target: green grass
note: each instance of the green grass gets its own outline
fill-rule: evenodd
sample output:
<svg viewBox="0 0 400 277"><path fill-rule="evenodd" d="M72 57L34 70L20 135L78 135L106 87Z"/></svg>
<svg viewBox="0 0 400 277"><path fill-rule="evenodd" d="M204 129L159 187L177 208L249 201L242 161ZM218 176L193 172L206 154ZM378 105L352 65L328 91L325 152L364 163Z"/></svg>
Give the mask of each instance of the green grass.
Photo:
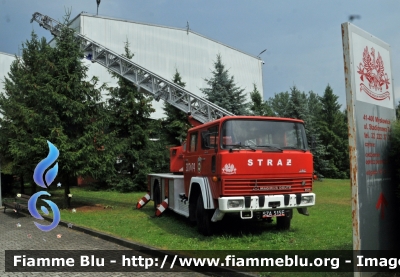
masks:
<svg viewBox="0 0 400 277"><path fill-rule="evenodd" d="M136 202L146 193L122 193L103 191L91 191L87 188L75 187L71 189L72 197L72 206L78 212L74 213L69 210L61 210L61 219L66 222L70 222L75 225L87 227L143 244L158 248L172 250L352 250L351 193L349 180L334 180L326 179L322 182L314 182L314 190L316 197L316 205L309 209L310 216L299 215L295 210L290 230L286 231L276 231L276 223L271 224L249 220L242 220L236 217L226 215L223 221L217 223L216 233L211 238L198 234L196 226L187 219L170 211L165 212L160 218L154 217L154 209L152 200L140 210L135 210ZM95 211L82 211L82 206L99 204L107 208ZM63 207L57 200L63 193L62 189L53 189L51 199Z"/></svg>
<svg viewBox="0 0 400 277"><path fill-rule="evenodd" d="M326 179L322 182L314 182L314 192L316 196L316 205L309 209L310 216L299 215L295 210L290 230L286 231L277 231L275 222L271 224L249 220L242 220L236 217L226 215L223 221L218 223L216 232L211 238L198 234L196 226L187 219L170 211L165 212L160 218L154 217L154 205L152 201L140 210L135 210L136 202L146 193L122 193L103 191L92 191L88 188L73 187L70 191L73 195L71 203L76 212L72 214L71 210L61 209L61 220L79 226L86 227L149 246L166 250L282 250L352 250L351 193L350 181ZM262 276L352 276L352 273L281 273L257 273ZM52 195L50 199L62 207L61 198L63 194L62 188L53 188L49 191ZM94 206L99 205L106 208L93 211L88 210L86 206Z"/></svg>

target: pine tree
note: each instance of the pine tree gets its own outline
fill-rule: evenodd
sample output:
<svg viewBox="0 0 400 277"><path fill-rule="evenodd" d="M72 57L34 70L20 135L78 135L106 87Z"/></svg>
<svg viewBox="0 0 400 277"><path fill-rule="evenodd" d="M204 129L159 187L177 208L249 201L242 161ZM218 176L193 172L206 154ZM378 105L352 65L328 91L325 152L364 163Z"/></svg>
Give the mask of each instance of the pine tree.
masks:
<svg viewBox="0 0 400 277"><path fill-rule="evenodd" d="M118 87L109 88L109 93L111 97L109 101L109 107L113 120L110 129L116 131L118 139L117 142L119 153L120 163L116 164L119 175L113 182L115 190L124 192L144 189L146 188L147 174L154 170L154 161L159 157L163 160L162 154L158 151L155 142L149 139L160 136L156 129L157 123L149 117L155 111L151 104L152 98L147 96L143 93L139 92L134 84L128 80L114 73L111 73L113 77L117 79ZM133 55L129 48L129 43L125 42L125 57L131 59Z"/></svg>
<svg viewBox="0 0 400 277"><path fill-rule="evenodd" d="M249 93L252 101L250 105L250 114L252 115L267 116L271 116L273 115L272 111L270 107L266 101L264 102L260 93L257 88L256 84L253 84L253 91Z"/></svg>
<svg viewBox="0 0 400 277"><path fill-rule="evenodd" d="M28 180L28 176L27 172L32 172L36 165L36 159L42 156L45 152L41 153L33 160L26 157L33 157L40 150L32 135L36 133L35 127L38 117L35 111L37 108L37 95L44 85L49 83L52 78L47 68L51 50L44 39L39 40L36 34L31 32L31 40L22 45L22 57L16 57L14 62L11 64L10 71L4 82L4 94L0 94L0 106L2 117L0 117L1 135L1 144L2 164L5 163L11 166L11 172L20 178ZM20 193L24 193L22 185ZM32 188L36 190L36 184Z"/></svg>
<svg viewBox="0 0 400 277"><path fill-rule="evenodd" d="M340 138L340 142L339 146L341 150L339 151L340 155L338 158L338 165L339 171L340 173L338 177L343 179L348 178L349 178L350 174L350 163L349 152L348 145L349 147L348 138L348 131L347 112L345 108L340 114L338 123L337 134Z"/></svg>
<svg viewBox="0 0 400 277"><path fill-rule="evenodd" d="M191 126L188 122L188 117L186 113L178 109L172 105L164 101L164 106L163 108L166 115L166 118L163 123L164 127L164 131L167 142L167 144L175 146L180 145L182 141L186 139L187 132ZM172 81L178 85L184 88L186 84L182 80L181 76L177 70L173 77Z"/></svg>
<svg viewBox="0 0 400 277"><path fill-rule="evenodd" d="M347 176L349 162L347 148L347 130L344 115L340 110L341 106L338 102L338 96L334 94L332 89L328 84L322 97L320 98L322 106L321 121L321 139L326 148L327 152L326 158L329 162L329 166L323 174L332 178L346 178Z"/></svg>
<svg viewBox="0 0 400 277"><path fill-rule="evenodd" d="M326 152L326 147L322 144L320 136L320 119L322 106L318 95L311 91L308 94L301 92L294 86L290 90L290 92L283 92L276 94L271 98L269 98L268 102L272 109L274 115L280 117L291 118L295 118L303 120L305 124L305 129L308 143L314 157L314 170L319 173L325 170L328 166L328 162L325 158ZM315 141L315 147L311 148L311 142Z"/></svg>
<svg viewBox="0 0 400 277"><path fill-rule="evenodd" d="M98 86L99 79L95 76L88 82L88 69L81 60L83 54L71 28L63 27L59 36L55 38L55 46L52 52L52 58L54 62L53 74L51 85L54 91L49 91L48 105L57 112L53 122L62 123L51 128L50 133L53 138L54 144L59 146L60 154L64 156L60 159L61 171L65 176L64 196L67 201L67 206L70 207L70 199L67 195L70 193L68 180L72 177L83 176L91 176L97 179L107 179L115 162L114 133L105 131L112 119L107 112L104 105L101 101L101 92L105 89L105 85ZM64 26L69 23L70 13L65 16Z"/></svg>
<svg viewBox="0 0 400 277"><path fill-rule="evenodd" d="M295 118L303 120L305 124L305 129L308 142L310 143L314 140L314 148L311 148L314 158L314 170L319 173L323 172L328 166L329 162L326 158L326 147L321 144L321 138L320 119L322 106L316 94L311 91L308 95L303 92L300 92L295 86L291 88L288 114L290 118Z"/></svg>
<svg viewBox="0 0 400 277"><path fill-rule="evenodd" d="M48 150L47 139L61 151L57 161L59 166L57 178L64 188L64 207L70 207L70 180L79 176L91 175L96 178L104 178L108 175L115 160L115 155L112 151L113 134L103 132L110 120L101 102L101 91L104 87L96 88L98 80L94 78L90 81L86 81L88 68L81 61L82 53L71 29L67 28L62 28L60 35L55 38L56 47L50 48L44 38L39 41L36 35L32 34L31 41L26 42L22 50L22 58L15 61L11 67L9 77L5 81L5 87L6 95L1 97L0 106L4 117L1 124L5 137L6 145L2 145L2 152L8 146L6 156L13 160L15 171L25 172L31 181L33 171L37 164L47 156ZM68 24L69 15L64 19Z"/></svg>
<svg viewBox="0 0 400 277"><path fill-rule="evenodd" d="M268 103L271 108L273 115L273 116L282 117L290 117L289 111L290 111L289 107L290 103L290 96L288 92L281 92L279 93L274 95L274 97L269 98Z"/></svg>
<svg viewBox="0 0 400 277"><path fill-rule="evenodd" d="M341 113L340 110L341 106L338 102L338 96L334 94L332 89L329 84L328 84L321 99L322 107L322 118L326 123L329 126L334 126L341 120L339 114Z"/></svg>
<svg viewBox="0 0 400 277"><path fill-rule="evenodd" d="M229 77L229 72L222 63L221 56L219 53L217 56L217 60L214 64L214 71L212 71L213 77L209 79L205 79L209 88L204 88L200 90L206 95L206 99L215 104L231 112L236 115L243 115L247 114L247 109L248 103L245 103L246 99L246 94L244 93L244 89L237 87L234 81L234 76Z"/></svg>
<svg viewBox="0 0 400 277"><path fill-rule="evenodd" d="M400 120L395 120L391 128L389 143L390 141L389 163L391 174L392 172L393 179L392 183L397 186L397 191L396 193L398 198L400 198L400 166L399 168L400 160Z"/></svg>
<svg viewBox="0 0 400 277"><path fill-rule="evenodd" d="M314 156L314 168L318 173L331 178L348 178L349 174L348 142L347 131L347 116L345 112L340 111L341 105L337 102L338 96L334 95L330 86L328 85L322 98L312 91L307 94L299 91L296 87L292 87L290 92L282 92L274 95L274 97L269 98L268 102L273 114L280 117L296 118L304 120L307 138L309 144L313 139L316 147L311 150Z"/></svg>
<svg viewBox="0 0 400 277"><path fill-rule="evenodd" d="M307 97L307 109L309 112L304 120L305 120L305 126L307 139L312 153L313 153L314 167L315 172L322 175L322 172L325 172L329 165L329 161L325 159L327 153L326 148L321 139L321 119L322 106L320 98L317 94L310 90ZM314 140L314 149L311 144Z"/></svg>
<svg viewBox="0 0 400 277"><path fill-rule="evenodd" d="M289 108L287 112L288 117L293 118L305 120L307 116L307 115L312 111L308 110L307 103L307 97L305 93L304 92L300 92L294 85L291 89L290 94L290 98L288 108Z"/></svg>

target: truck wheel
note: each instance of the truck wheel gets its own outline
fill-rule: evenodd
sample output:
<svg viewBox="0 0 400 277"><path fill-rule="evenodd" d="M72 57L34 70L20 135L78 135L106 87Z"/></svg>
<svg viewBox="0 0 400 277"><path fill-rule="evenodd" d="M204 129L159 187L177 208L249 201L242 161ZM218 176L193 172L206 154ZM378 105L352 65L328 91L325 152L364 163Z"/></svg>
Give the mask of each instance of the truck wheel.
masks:
<svg viewBox="0 0 400 277"><path fill-rule="evenodd" d="M285 212L285 216L277 217L277 228L280 230L288 230L290 227L290 225L292 217L292 210L286 210Z"/></svg>
<svg viewBox="0 0 400 277"><path fill-rule="evenodd" d="M204 209L203 200L202 194L200 193L197 200L196 213L196 218L198 231L203 234L203 235L208 236L212 235L212 228L211 224L212 224L211 220L212 214L212 210L210 210Z"/></svg>
<svg viewBox="0 0 400 277"><path fill-rule="evenodd" d="M154 184L153 194L154 208L156 211L158 207L161 203L161 191L159 183L158 182Z"/></svg>

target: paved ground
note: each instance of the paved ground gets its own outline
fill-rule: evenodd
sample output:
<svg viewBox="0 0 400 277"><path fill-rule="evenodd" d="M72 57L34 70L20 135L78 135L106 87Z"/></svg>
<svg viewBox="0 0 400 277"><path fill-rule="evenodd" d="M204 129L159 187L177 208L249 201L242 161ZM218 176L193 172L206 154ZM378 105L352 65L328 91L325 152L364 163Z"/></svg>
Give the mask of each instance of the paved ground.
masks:
<svg viewBox="0 0 400 277"><path fill-rule="evenodd" d="M76 230L62 226L58 226L49 232L42 232L33 224L34 218L28 216L18 215L8 208L4 214L2 209L0 209L0 276L12 277L17 276L43 276L43 272L29 273L5 272L5 250L131 250L131 249L94 237ZM199 273L187 271L189 272L178 272L174 273L160 272L135 272L127 273L113 272L103 273L99 272L93 273L52 273L46 272L46 276L51 277L59 276L65 277L74 276L78 277L94 276L98 277L107 276L119 277L126 276L186 276L194 277L199 276L207 276ZM57 238L57 235L61 235L61 238ZM138 252L138 255L144 255ZM43 224L47 223L39 222Z"/></svg>

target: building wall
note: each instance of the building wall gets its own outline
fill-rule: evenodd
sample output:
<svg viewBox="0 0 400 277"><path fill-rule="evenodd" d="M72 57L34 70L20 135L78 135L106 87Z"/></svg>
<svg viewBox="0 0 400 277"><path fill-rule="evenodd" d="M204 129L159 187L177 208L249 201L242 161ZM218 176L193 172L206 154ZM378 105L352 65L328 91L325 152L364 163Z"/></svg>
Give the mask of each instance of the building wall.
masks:
<svg viewBox="0 0 400 277"><path fill-rule="evenodd" d="M7 75L10 70L11 63L15 60L15 56L13 55L1 52L0 53L0 93L3 93L4 91L4 78L5 76L8 77Z"/></svg>
<svg viewBox="0 0 400 277"><path fill-rule="evenodd" d="M166 79L171 80L177 69L186 85L187 90L198 95L203 96L200 89L208 87L204 78L211 78L217 54L221 54L223 64L229 69L229 74L234 76L236 84L245 90L250 101L249 93L253 90L253 84L256 84L259 91L263 92L262 77L262 61L255 57L190 31L179 29L121 20L91 15L82 13L72 21L72 27L76 29L89 38L118 53L124 54L124 44L128 39L131 51L136 55L131 60ZM109 73L100 65L87 62L90 69L89 75L99 76L101 81L115 87L115 79L111 78ZM157 118L163 117L162 104L154 101L153 105L157 112L152 117Z"/></svg>

